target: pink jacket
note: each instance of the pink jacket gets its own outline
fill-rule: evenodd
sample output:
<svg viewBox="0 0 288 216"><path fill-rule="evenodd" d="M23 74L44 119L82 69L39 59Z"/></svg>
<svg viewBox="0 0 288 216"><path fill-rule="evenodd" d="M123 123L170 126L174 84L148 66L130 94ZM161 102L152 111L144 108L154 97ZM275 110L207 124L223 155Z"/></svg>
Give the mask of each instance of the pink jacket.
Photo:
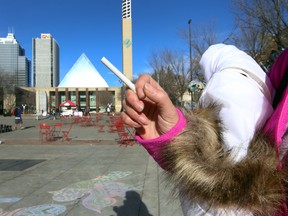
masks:
<svg viewBox="0 0 288 216"><path fill-rule="evenodd" d="M222 44L218 44L210 47L204 54L200 62L207 81L207 85L201 96L199 108L190 113L183 113L178 109L179 121L169 132L153 140L144 140L136 134L136 139L146 148L149 153L163 169L168 170L167 174L173 181L175 188L179 190L180 198L182 202L183 211L185 216L200 215L246 215L265 214L269 212L278 212L277 215L287 215L287 209L280 207L284 200L282 182L282 174L277 168L279 161L277 153L267 138L258 133L262 128L273 112L272 103L273 88L268 78L256 62L249 56L235 47Z"/></svg>

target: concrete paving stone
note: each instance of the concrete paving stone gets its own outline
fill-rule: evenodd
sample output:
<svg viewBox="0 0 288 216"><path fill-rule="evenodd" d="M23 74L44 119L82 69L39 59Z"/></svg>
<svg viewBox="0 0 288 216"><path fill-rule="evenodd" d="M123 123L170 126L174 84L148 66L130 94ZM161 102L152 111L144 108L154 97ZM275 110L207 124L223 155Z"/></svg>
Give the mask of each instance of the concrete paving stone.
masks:
<svg viewBox="0 0 288 216"><path fill-rule="evenodd" d="M107 216L111 216L115 215L116 216L115 213L111 207L111 209L109 208L104 209L100 212L90 211L81 204L81 200L80 199L78 205L74 204L70 209L65 212L65 216L81 216L79 215L88 216L103 215Z"/></svg>
<svg viewBox="0 0 288 216"><path fill-rule="evenodd" d="M12 171L14 172L8 171L1 171L0 174L1 175L0 180L0 184L2 183L10 180L17 177L17 176L22 175L22 172L20 171Z"/></svg>
<svg viewBox="0 0 288 216"><path fill-rule="evenodd" d="M73 140L69 143L59 140L42 144L39 138L39 121L32 115L24 115L23 119L26 129L4 133L0 133L0 140L5 142L0 145L0 159L40 159L47 160L22 171L0 171L0 212L13 216L20 215L36 215L48 209L54 212L51 216L61 215L74 216L93 216L97 215L110 216L182 216L179 200L171 198L171 187L164 184L162 169L155 162L143 147L135 143L131 146L119 145L117 133L109 133L109 126L110 122L108 116L103 116L99 124L105 124L104 133L99 131L97 127L83 127L79 124L73 125L69 136ZM0 117L0 122L4 124L14 124L13 117ZM51 124L62 121L66 125L73 119L52 120L46 119L42 121Z"/></svg>
<svg viewBox="0 0 288 216"><path fill-rule="evenodd" d="M46 192L40 191L41 192L35 191L33 193L29 194L29 196L22 197L20 202L17 202L9 206L9 208L4 209L7 210L13 210L21 208L28 208L34 206L46 204L51 204L51 198L52 196Z"/></svg>
<svg viewBox="0 0 288 216"><path fill-rule="evenodd" d="M15 178L9 180L0 185L1 189L3 187L12 188L19 193L23 190L23 191L30 190L34 190L39 188L48 183L50 179L48 177L48 180L45 176L39 175L35 175L23 174L25 175L20 175ZM17 191L16 188L19 188Z"/></svg>
<svg viewBox="0 0 288 216"><path fill-rule="evenodd" d="M159 202L160 204L158 186L159 186L158 169L159 169L153 159L149 158L148 159L145 174L144 189L143 187L142 199L144 203L148 206L149 206L150 213L153 215L159 215L160 209Z"/></svg>

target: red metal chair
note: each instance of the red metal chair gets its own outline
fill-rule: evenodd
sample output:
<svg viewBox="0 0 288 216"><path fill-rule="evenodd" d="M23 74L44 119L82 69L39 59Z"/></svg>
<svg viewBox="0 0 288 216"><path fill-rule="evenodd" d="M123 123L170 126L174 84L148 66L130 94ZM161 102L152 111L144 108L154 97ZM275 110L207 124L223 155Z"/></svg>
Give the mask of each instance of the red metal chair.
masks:
<svg viewBox="0 0 288 216"><path fill-rule="evenodd" d="M99 128L98 129L98 132L101 133L105 133L105 129L104 131L105 125L99 125L95 127Z"/></svg>
<svg viewBox="0 0 288 216"><path fill-rule="evenodd" d="M40 122L40 130L41 144L44 140L46 142L51 141L52 135L53 130L51 130L51 126L49 124L42 122Z"/></svg>
<svg viewBox="0 0 288 216"><path fill-rule="evenodd" d="M60 137L61 130L62 128L62 124L63 126L62 122L58 122L54 124L52 131L52 135L54 139L59 139Z"/></svg>
<svg viewBox="0 0 288 216"><path fill-rule="evenodd" d="M117 133L119 138L119 143L122 145L133 145L135 141L134 135L135 137L135 132L133 128L126 126L125 125L121 118L119 118L115 124L114 124L116 128Z"/></svg>
<svg viewBox="0 0 288 216"><path fill-rule="evenodd" d="M92 121L92 117L90 116L83 116L82 119L81 126L85 127L92 126L93 125Z"/></svg>
<svg viewBox="0 0 288 216"><path fill-rule="evenodd" d="M65 129L63 131L62 129L63 139L62 137L62 142L67 141L70 143L71 139L69 137L70 132L72 128L72 124L73 125L71 122L70 125L69 123L67 127L67 125L62 127L63 128Z"/></svg>
<svg viewBox="0 0 288 216"><path fill-rule="evenodd" d="M82 117L78 116L73 116L72 122L73 124L77 124L82 122Z"/></svg>

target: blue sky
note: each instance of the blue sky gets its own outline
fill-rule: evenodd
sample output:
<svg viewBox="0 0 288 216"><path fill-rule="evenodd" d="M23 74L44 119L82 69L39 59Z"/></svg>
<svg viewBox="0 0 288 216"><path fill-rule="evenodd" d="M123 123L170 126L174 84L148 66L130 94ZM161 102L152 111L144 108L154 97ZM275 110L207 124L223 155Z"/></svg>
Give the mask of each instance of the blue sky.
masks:
<svg viewBox="0 0 288 216"><path fill-rule="evenodd" d="M6 37L8 32L14 33L18 41L25 50L27 58L32 60L32 38L40 37L41 33L50 33L57 42L60 48L60 81L61 81L83 52L85 53L101 75L107 82L109 86L120 86L118 78L110 72L100 60L104 56L121 71L122 69L122 32L122 13L121 8L122 4L122 0L51 0L47 1L31 0L3 1L0 8L0 37ZM187 43L181 39L179 32L184 30L188 30L188 20L192 19L192 31L194 25L206 24L212 22L216 24L215 29L220 38L226 38L232 30L234 22L234 18L231 12L231 4L229 0L179 0L175 1L169 0L131 0L132 10L132 29L133 51L133 71L134 75L138 75L142 73L149 72L149 67L148 60L151 55L152 51L168 48L186 50L188 54L189 47Z"/></svg>

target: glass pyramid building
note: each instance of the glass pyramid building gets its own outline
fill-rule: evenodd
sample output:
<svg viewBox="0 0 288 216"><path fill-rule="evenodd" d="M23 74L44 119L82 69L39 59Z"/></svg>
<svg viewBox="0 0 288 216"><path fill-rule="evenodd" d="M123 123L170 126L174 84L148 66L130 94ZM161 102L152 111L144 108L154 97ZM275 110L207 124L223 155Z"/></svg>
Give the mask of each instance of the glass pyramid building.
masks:
<svg viewBox="0 0 288 216"><path fill-rule="evenodd" d="M108 85L106 82L93 65L85 54L83 53L79 58L60 83L58 87L82 87L87 88L108 87Z"/></svg>

